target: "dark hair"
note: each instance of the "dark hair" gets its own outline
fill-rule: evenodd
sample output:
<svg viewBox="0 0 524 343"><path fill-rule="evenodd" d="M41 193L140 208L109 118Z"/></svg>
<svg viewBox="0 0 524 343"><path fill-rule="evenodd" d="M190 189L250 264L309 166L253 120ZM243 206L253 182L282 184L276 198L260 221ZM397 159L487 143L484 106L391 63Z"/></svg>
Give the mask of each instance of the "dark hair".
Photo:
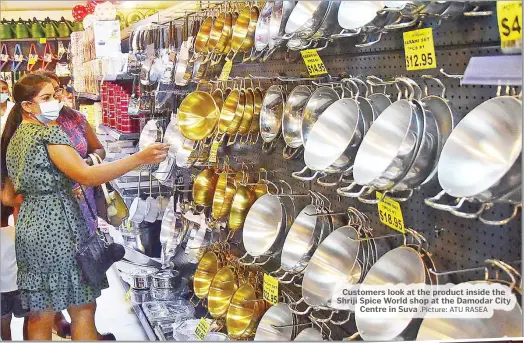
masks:
<svg viewBox="0 0 524 343"><path fill-rule="evenodd" d="M51 71L43 69L36 71L32 74L34 74L46 77L55 81L60 85L60 81L57 75Z"/></svg>
<svg viewBox="0 0 524 343"><path fill-rule="evenodd" d="M30 101L37 96L46 85L52 81L49 78L42 75L29 74L22 77L13 87L13 97L15 104L8 116L1 139L1 153L0 157L1 169L1 181L2 185L8 176L6 162L7 148L12 137L22 121L22 108L21 103L25 101Z"/></svg>

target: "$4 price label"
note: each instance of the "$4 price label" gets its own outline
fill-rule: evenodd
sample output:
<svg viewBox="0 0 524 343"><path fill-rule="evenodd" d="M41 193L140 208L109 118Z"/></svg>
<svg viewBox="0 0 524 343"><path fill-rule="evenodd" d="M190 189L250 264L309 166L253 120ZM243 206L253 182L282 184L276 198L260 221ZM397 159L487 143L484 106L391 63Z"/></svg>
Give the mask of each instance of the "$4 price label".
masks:
<svg viewBox="0 0 524 343"><path fill-rule="evenodd" d="M501 39L501 44L502 48L518 47L522 46L522 1L497 1L497 18L499 31Z"/></svg>
<svg viewBox="0 0 524 343"><path fill-rule="evenodd" d="M279 284L277 279L267 274L264 274L263 293L263 299L269 303L275 306L278 305L278 286Z"/></svg>
<svg viewBox="0 0 524 343"><path fill-rule="evenodd" d="M425 29L420 29L403 33L404 44L406 63L406 70L419 70L437 68L435 50L434 46L432 28L423 28Z"/></svg>
<svg viewBox="0 0 524 343"><path fill-rule="evenodd" d="M302 56L307 69L310 76L314 76L326 74L328 73L326 68L322 60L318 54L317 50L313 49L306 50L302 50L301 53Z"/></svg>
<svg viewBox="0 0 524 343"><path fill-rule="evenodd" d="M199 321L197 326L195 330L195 335L199 340L203 341L209 332L210 330L211 325L210 324L205 318L201 318Z"/></svg>
<svg viewBox="0 0 524 343"><path fill-rule="evenodd" d="M382 201L378 203L378 208L380 221L391 228L404 234L405 230L403 218L401 209L399 203L388 197L385 197ZM376 192L377 199L381 197L383 193Z"/></svg>

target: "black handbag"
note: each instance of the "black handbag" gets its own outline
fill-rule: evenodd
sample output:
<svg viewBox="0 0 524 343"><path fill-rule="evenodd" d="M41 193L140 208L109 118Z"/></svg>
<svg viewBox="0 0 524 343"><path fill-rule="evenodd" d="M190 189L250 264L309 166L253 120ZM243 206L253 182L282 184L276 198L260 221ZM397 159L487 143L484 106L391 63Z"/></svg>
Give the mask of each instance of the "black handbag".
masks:
<svg viewBox="0 0 524 343"><path fill-rule="evenodd" d="M89 285L93 286L100 287L105 277L107 271L113 263L119 261L124 257L125 251L124 247L120 244L107 242L106 238L98 226L96 230L91 236L82 242L78 241L76 245L75 259L81 271L82 280ZM96 223L98 219L89 202L82 186L80 186L83 195L90 212ZM57 193L66 218L68 218L65 205L60 193L61 193L59 182L60 178L58 176ZM75 233L68 219L67 222L68 225L73 234ZM51 166L58 172L48 155ZM44 146L47 153L47 147Z"/></svg>

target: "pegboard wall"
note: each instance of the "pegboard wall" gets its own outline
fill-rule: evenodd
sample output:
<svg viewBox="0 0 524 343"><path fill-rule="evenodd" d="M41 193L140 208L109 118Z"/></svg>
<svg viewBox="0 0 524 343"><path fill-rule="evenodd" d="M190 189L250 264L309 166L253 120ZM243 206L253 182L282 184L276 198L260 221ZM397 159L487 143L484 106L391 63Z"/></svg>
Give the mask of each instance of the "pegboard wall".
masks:
<svg viewBox="0 0 524 343"><path fill-rule="evenodd" d="M330 74L334 76L344 73L356 77L377 76L384 79L391 79L397 76L406 76L413 79L422 86L421 75L429 74L439 78L446 86L446 97L454 110L456 123L480 103L496 95L497 86L460 86L458 79L448 78L438 72L441 67L449 74L463 74L470 58L474 56L501 55L500 45L495 13L488 17L464 17L442 22L440 26L436 22L424 23L423 27L433 27L437 64L437 69L412 72L405 69L402 31L391 32L384 35L379 43L365 48L358 48L354 46L361 38L349 38L336 41L327 48L319 52ZM442 271L454 270L479 266L488 258L499 259L510 263L521 259L521 216L503 226L488 226L476 220L459 218L449 213L431 208L424 204L424 198L436 195L441 189L436 178L426 185L409 200L401 204L405 225L415 229L424 235L430 244L430 249L438 269ZM271 180L284 180L291 184L295 193L305 194L309 189L323 193L330 199L336 212L343 211L350 205L369 215L376 235L391 233L390 229L380 223L376 205L366 205L355 199L340 197L336 194L335 188L319 186L316 182L301 182L291 177L291 172L301 170L304 166L303 157L293 160L286 160L282 158L283 139L269 156L261 152L261 144L250 146L236 144L220 151L219 155L229 154L238 160L252 163L257 168L262 167L272 171ZM235 63L230 76L275 76L279 74L289 76L305 75L307 71L298 53L293 62L289 62L282 51L275 53L266 63ZM503 218L511 212L510 206L498 205L490 209L492 218ZM450 279L456 283L484 277L481 273L454 274ZM295 198L298 210L308 202L306 198ZM430 94L441 94L438 86L430 84ZM387 92L394 100L397 95L395 87L388 87ZM275 81L260 80L263 86L267 87ZM401 243L393 238L390 245L395 246ZM288 91L292 89L296 84L288 83Z"/></svg>

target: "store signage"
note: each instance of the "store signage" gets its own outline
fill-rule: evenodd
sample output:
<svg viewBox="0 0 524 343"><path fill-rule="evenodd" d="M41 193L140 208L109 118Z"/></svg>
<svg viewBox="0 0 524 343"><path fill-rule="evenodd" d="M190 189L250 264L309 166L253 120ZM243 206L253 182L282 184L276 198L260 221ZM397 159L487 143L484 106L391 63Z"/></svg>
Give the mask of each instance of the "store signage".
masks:
<svg viewBox="0 0 524 343"><path fill-rule="evenodd" d="M46 44L47 42L46 38L39 38L39 43L42 44Z"/></svg>
<svg viewBox="0 0 524 343"><path fill-rule="evenodd" d="M264 274L263 293L263 299L269 303L273 305L278 305L278 288L279 284L277 279L267 274Z"/></svg>
<svg viewBox="0 0 524 343"><path fill-rule="evenodd" d="M306 50L302 50L301 53L303 59L307 69L310 76L314 76L326 74L328 73L327 69L325 66L316 49L310 49Z"/></svg>
<svg viewBox="0 0 524 343"><path fill-rule="evenodd" d="M199 340L203 341L209 332L210 330L211 325L210 324L206 319L207 318L201 318L195 330L195 335Z"/></svg>
<svg viewBox="0 0 524 343"><path fill-rule="evenodd" d="M208 161L211 163L216 163L217 161L217 156L218 150L220 143L220 141L214 141L212 145L210 150L209 157Z"/></svg>
<svg viewBox="0 0 524 343"><path fill-rule="evenodd" d="M408 71L415 70L431 69L437 67L432 28L423 28L425 29L420 29L403 33L404 44L406 63L406 68Z"/></svg>
<svg viewBox="0 0 524 343"><path fill-rule="evenodd" d="M521 47L522 45L522 1L497 1L497 17L498 25L501 41L501 46L504 50L506 48Z"/></svg>
<svg viewBox="0 0 524 343"><path fill-rule="evenodd" d="M380 221L391 228L404 234L406 232L405 230L402 212L401 209L400 204L392 199L386 196L383 200L378 203L378 208ZM378 198L382 197L382 193L376 192L377 199Z"/></svg>
<svg viewBox="0 0 524 343"><path fill-rule="evenodd" d="M226 62L223 67L220 75L219 80L223 81L227 81L229 78L233 64L233 62L231 61L226 61Z"/></svg>

